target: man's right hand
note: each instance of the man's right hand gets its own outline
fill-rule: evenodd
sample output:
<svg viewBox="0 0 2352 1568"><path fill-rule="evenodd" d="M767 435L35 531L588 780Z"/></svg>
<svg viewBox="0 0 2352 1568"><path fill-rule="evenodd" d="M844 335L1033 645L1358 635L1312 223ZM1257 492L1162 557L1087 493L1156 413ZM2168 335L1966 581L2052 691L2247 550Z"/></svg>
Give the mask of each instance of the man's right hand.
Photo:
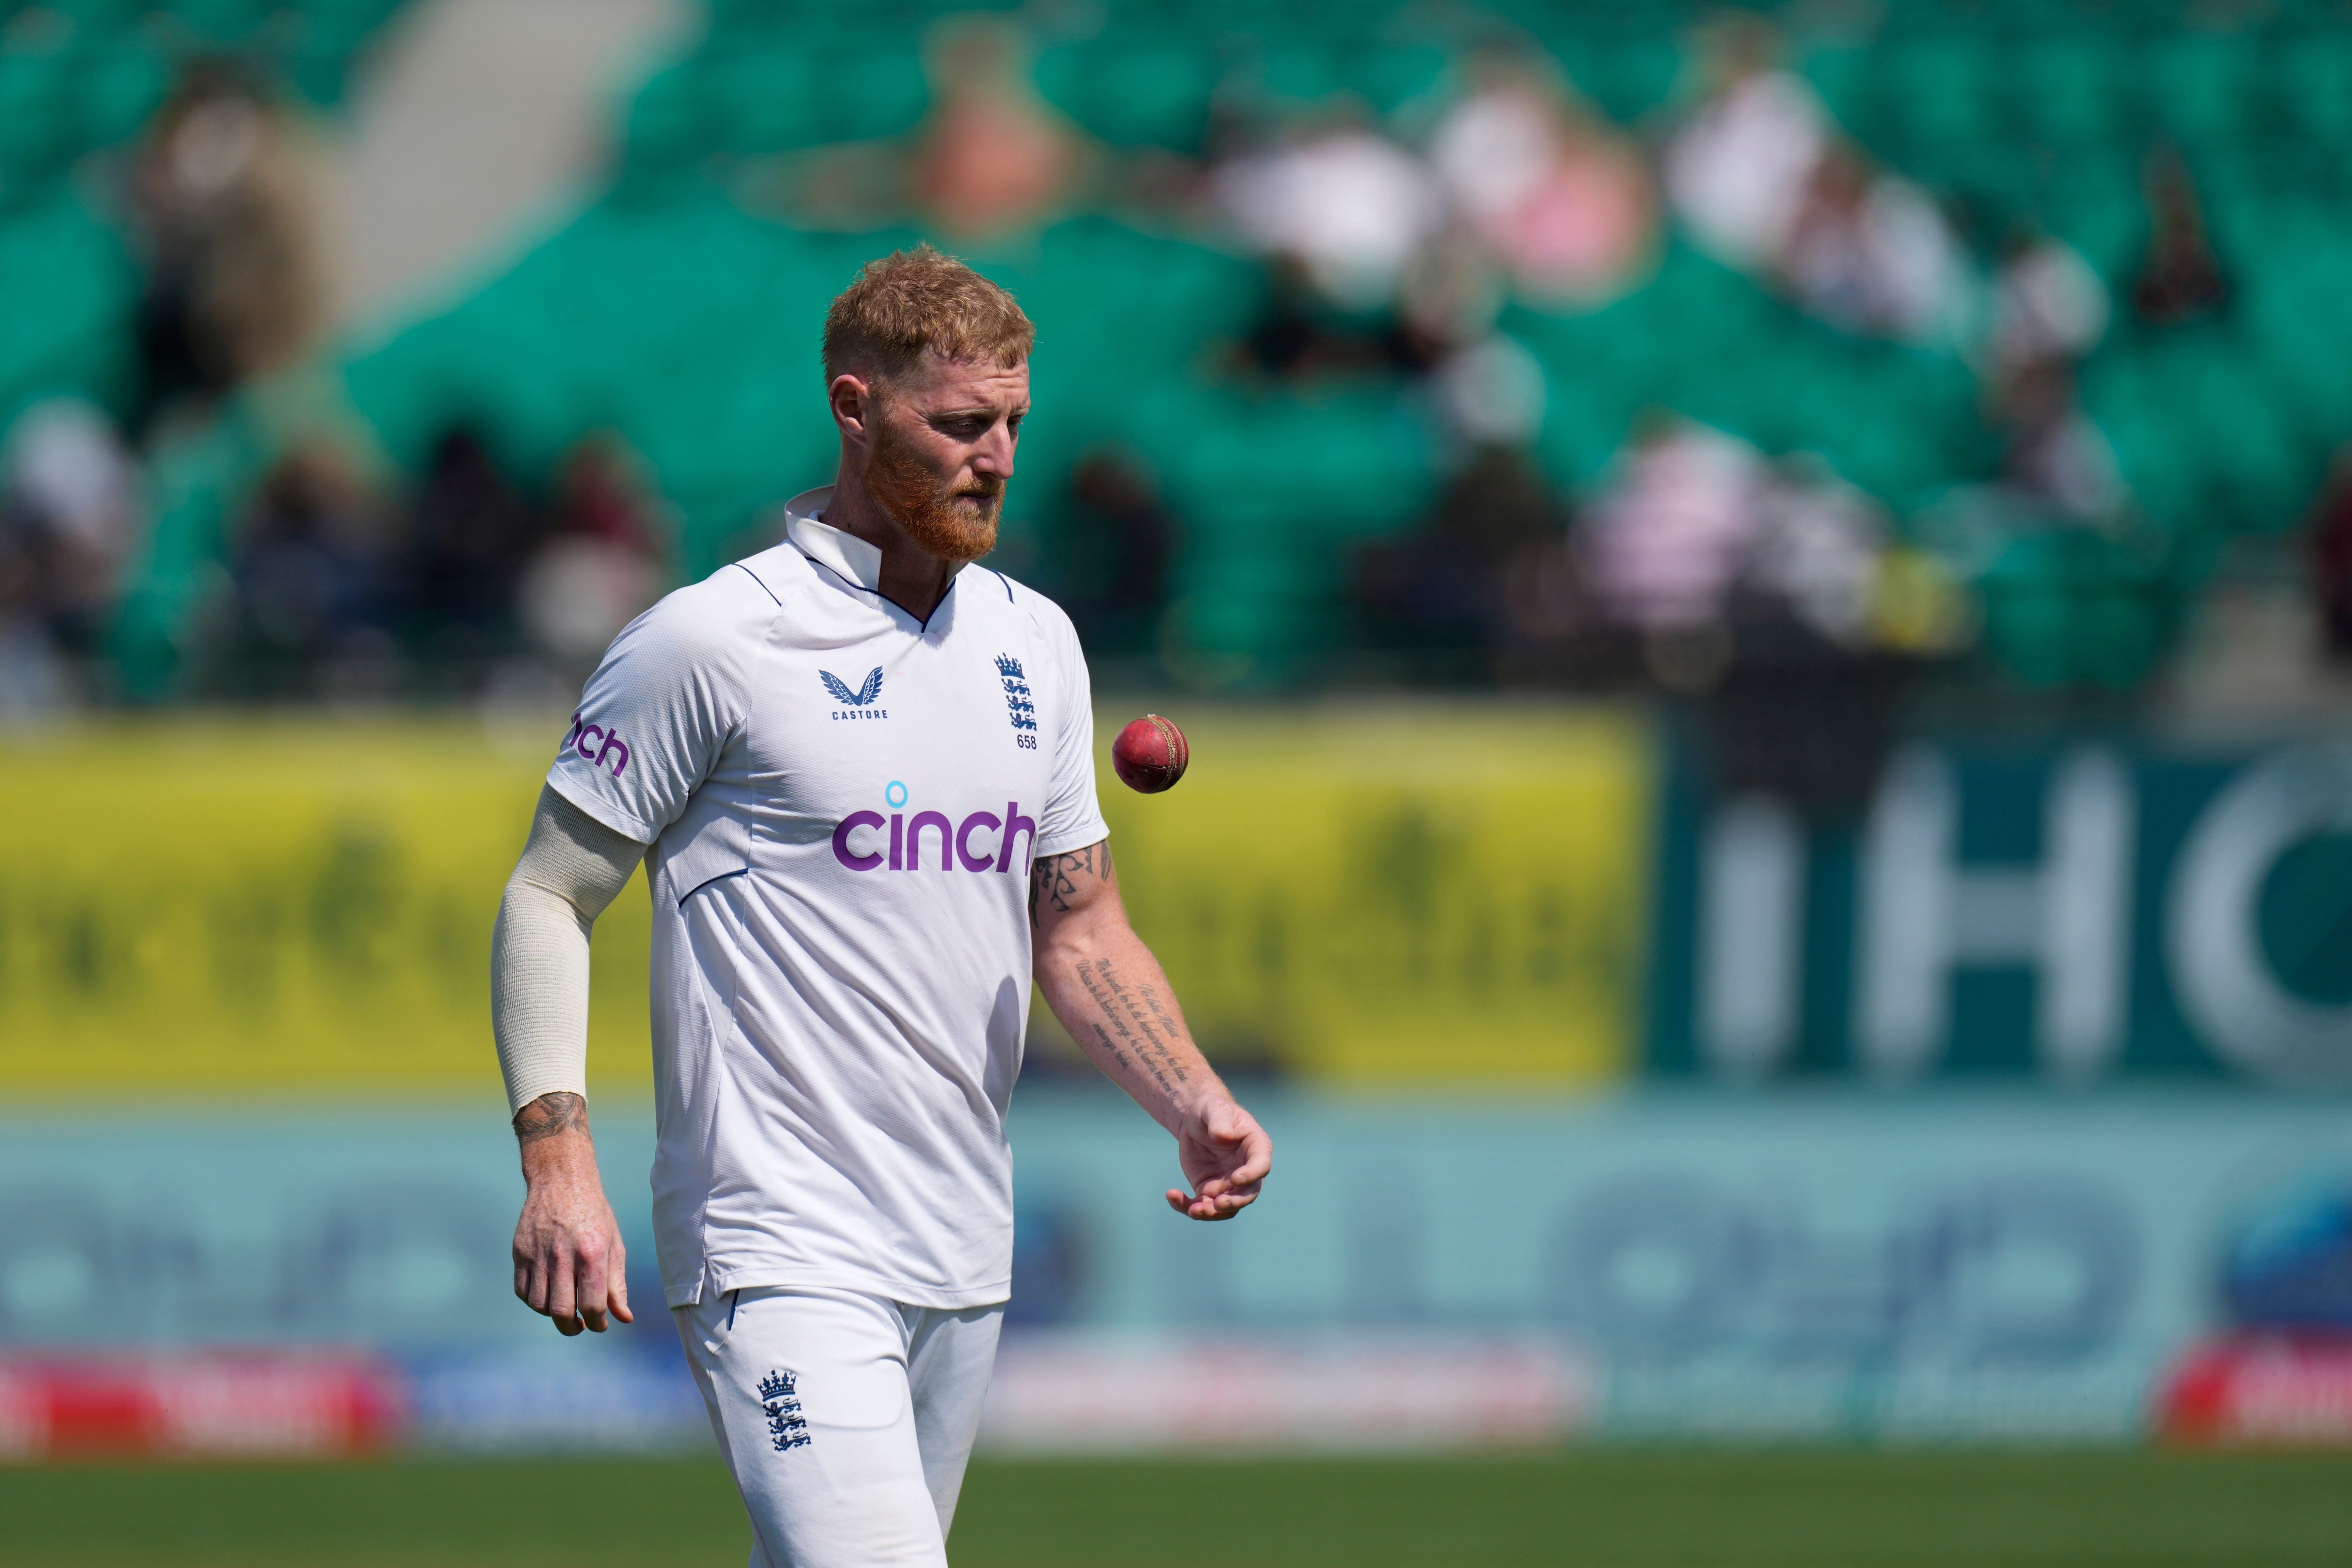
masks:
<svg viewBox="0 0 2352 1568"><path fill-rule="evenodd" d="M572 1337L583 1330L604 1332L610 1318L627 1323L634 1321L627 1303L625 1249L614 1214L603 1193L582 1096L553 1092L533 1100L513 1118L528 1190L513 1244L515 1294L532 1310L551 1318L561 1333Z"/></svg>

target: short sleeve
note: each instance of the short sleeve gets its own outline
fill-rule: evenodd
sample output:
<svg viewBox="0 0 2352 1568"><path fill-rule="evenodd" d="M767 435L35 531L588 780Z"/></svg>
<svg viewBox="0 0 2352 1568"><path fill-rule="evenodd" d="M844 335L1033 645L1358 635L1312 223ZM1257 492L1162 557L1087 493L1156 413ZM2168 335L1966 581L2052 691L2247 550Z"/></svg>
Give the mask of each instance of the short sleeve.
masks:
<svg viewBox="0 0 2352 1568"><path fill-rule="evenodd" d="M547 780L549 785L604 826L649 845L680 816L742 721L748 687L741 664L757 634L747 635L723 585L715 579L672 594L621 632L591 678Z"/></svg>
<svg viewBox="0 0 2352 1568"><path fill-rule="evenodd" d="M1101 841L1108 833L1097 799L1090 679L1080 642L1066 616L1055 610L1046 631L1055 652L1057 713L1054 716L1052 772L1049 800L1039 819L1035 854L1061 854Z"/></svg>

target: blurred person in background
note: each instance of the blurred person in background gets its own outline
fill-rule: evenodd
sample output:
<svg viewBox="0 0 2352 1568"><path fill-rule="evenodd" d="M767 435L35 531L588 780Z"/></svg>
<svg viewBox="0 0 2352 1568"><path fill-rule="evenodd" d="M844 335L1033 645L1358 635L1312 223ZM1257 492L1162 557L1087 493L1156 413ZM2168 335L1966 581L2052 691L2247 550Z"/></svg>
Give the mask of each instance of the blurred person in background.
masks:
<svg viewBox="0 0 2352 1568"><path fill-rule="evenodd" d="M1762 522L1769 475L1761 456L1745 441L1674 416L1655 411L1646 414L1584 524L1580 541L1585 574L1602 615L1640 636L1651 673L1669 689L1704 690L1718 679L1731 658L1726 617L1731 595Z"/></svg>
<svg viewBox="0 0 2352 1568"><path fill-rule="evenodd" d="M921 122L908 135L867 142L838 142L754 160L740 173L735 188L746 206L780 213L796 224L853 231L878 228L913 217L926 227L968 241L981 242L1036 231L1092 195L1109 163L1108 152L1040 94L1034 80L1034 46L1028 32L1009 16L966 14L941 18L924 36L924 66L932 98Z"/></svg>
<svg viewBox="0 0 2352 1568"><path fill-rule="evenodd" d="M1717 786L1731 794L1763 793L1816 815L1852 814L1868 799L1889 742L1897 668L1881 647L1880 597L1889 555L1888 521L1882 509L1810 453L1772 463L1761 490L1757 531L1727 608L1733 654L1705 706L1706 730Z"/></svg>
<svg viewBox="0 0 2352 1568"><path fill-rule="evenodd" d="M133 159L130 195L145 270L136 332L144 380L133 428L142 430L184 400L204 404L245 381L294 365L315 345L324 321L317 169L293 116L232 65L201 60L189 68L173 96L158 111Z"/></svg>
<svg viewBox="0 0 2352 1568"><path fill-rule="evenodd" d="M1991 279L1981 331L1969 347L1985 416L2001 438L2000 473L1991 481L1958 486L1920 515L1922 523L1964 575L1986 568L2015 531L2084 523L2105 526L2117 517L2128 500L2113 448L2079 404L2079 364L2105 338L2112 311L2106 289L2088 262L2069 245L2024 227L2005 240L2003 257Z"/></svg>
<svg viewBox="0 0 2352 1568"><path fill-rule="evenodd" d="M1955 237L1933 201L1916 185L1876 169L1856 145L1833 138L1816 159L1776 268L1788 293L1814 316L1851 332L1927 343L1953 331L1966 271Z"/></svg>
<svg viewBox="0 0 2352 1568"><path fill-rule="evenodd" d="M2340 663L2352 663L2352 443L2337 447L2319 494L2305 524L2306 563L2319 611L2326 657Z"/></svg>
<svg viewBox="0 0 2352 1568"><path fill-rule="evenodd" d="M2154 327L2189 322L2221 310L2230 299L2231 286L2207 236L2201 204L2187 163L2171 148L2160 148L2148 156L2142 186L2151 224L2147 246L2131 292L2132 308L2139 320Z"/></svg>
<svg viewBox="0 0 2352 1568"><path fill-rule="evenodd" d="M17 417L0 450L0 714L30 718L88 697L77 670L97 655L126 569L142 540L139 476L111 421L98 407L62 397L37 403Z"/></svg>
<svg viewBox="0 0 2352 1568"><path fill-rule="evenodd" d="M1028 397L1033 327L1008 293L929 247L872 262L827 312L824 367L841 454L835 483L790 502L786 542L674 594L628 627L586 685L499 912L492 957L494 1027L529 1189L513 1247L516 1293L568 1335L631 1320L621 1238L603 1190L584 1113L590 928L642 864L654 899L658 1152L653 1175L657 1249L677 1331L755 1531L754 1568L939 1568L994 1358L1012 1268L1012 1173L1003 1127L1033 982L1087 1054L1174 1136L1190 1190L1165 1193L1177 1214L1222 1221L1255 1199L1272 1145L1197 1051L1162 972L1127 923L1094 790L1090 682L1074 628L1055 605L977 562L992 548Z"/></svg>
<svg viewBox="0 0 2352 1568"><path fill-rule="evenodd" d="M1045 101L1034 85L1030 39L1012 20L992 15L950 17L935 25L926 40L927 71L933 88L933 103L917 136L911 179L919 212L948 235L975 238L1038 227L1074 197L1089 158L1090 142L1076 126Z"/></svg>
<svg viewBox="0 0 2352 1568"><path fill-rule="evenodd" d="M1656 202L1646 166L1632 141L1607 125L1587 101L1522 47L1482 49L1471 61L1469 90L1439 124L1429 147L1432 164L1450 207L1501 263L1523 299L1589 310L1626 292L1654 265L1657 242Z"/></svg>
<svg viewBox="0 0 2352 1568"><path fill-rule="evenodd" d="M268 472L244 516L231 565L236 606L228 680L241 694L267 699L377 698L388 695L398 677L395 512L369 488L351 458L326 441L299 443Z"/></svg>
<svg viewBox="0 0 2352 1568"><path fill-rule="evenodd" d="M659 599L666 583L666 523L644 466L611 434L599 434L577 442L562 460L548 535L523 569L518 587L518 606L523 629L536 647L567 664L593 659L625 626Z"/></svg>
<svg viewBox="0 0 2352 1568"><path fill-rule="evenodd" d="M1065 587L1062 599L1087 647L1097 655L1136 656L1150 651L1168 599L1170 578L1179 543L1178 527L1150 464L1138 454L1107 444L1086 451L1070 470L1066 504L1066 521L1056 540L1055 572Z"/></svg>
<svg viewBox="0 0 2352 1568"><path fill-rule="evenodd" d="M1237 150L1212 172L1212 188L1223 216L1248 243L1269 257L1292 261L1317 292L1345 311L1373 312L1391 308L1422 246L1436 235L1444 217L1436 189L1426 167L1409 152L1381 133L1367 109L1341 100L1313 121L1285 127L1267 142Z"/></svg>
<svg viewBox="0 0 2352 1568"><path fill-rule="evenodd" d="M1777 30L1761 16L1741 14L1717 23L1701 36L1696 59L1697 99L1666 144L1663 179L1675 211L1702 249L1729 265L1763 275L1777 268L1789 250L1833 133L1827 110L1809 83L1780 64L1780 42Z"/></svg>
<svg viewBox="0 0 2352 1568"><path fill-rule="evenodd" d="M519 640L516 603L522 576L545 534L545 518L506 476L478 432L460 423L438 437L411 504L404 597L410 637L432 684L471 687L493 662L515 650Z"/></svg>
<svg viewBox="0 0 2352 1568"><path fill-rule="evenodd" d="M1450 476L1433 508L1412 534L1366 547L1357 556L1355 593L1370 645L1416 655L1416 676L1484 682L1496 678L1496 655L1512 641L1515 626L1509 605L1514 579L1536 569L1542 554L1566 535L1568 511L1533 459L1515 446L1481 446Z"/></svg>
<svg viewBox="0 0 2352 1568"><path fill-rule="evenodd" d="M1963 253L1950 226L1931 198L1915 184L1879 168L1861 148L1841 137L1814 89L1780 63L1781 38L1769 21L1744 14L1717 23L1703 36L1698 58L1699 98L1669 139L1664 160L1664 184L1675 211L1703 251L1780 287L1809 312L1847 331L1926 342L1954 333L1968 293Z"/></svg>
<svg viewBox="0 0 2352 1568"><path fill-rule="evenodd" d="M1996 391L2000 382L2053 360L2072 363L2086 357L2104 337L2112 313L2107 290L2096 272L2074 247L2047 235L2029 230L2013 235L1996 279L1987 352Z"/></svg>

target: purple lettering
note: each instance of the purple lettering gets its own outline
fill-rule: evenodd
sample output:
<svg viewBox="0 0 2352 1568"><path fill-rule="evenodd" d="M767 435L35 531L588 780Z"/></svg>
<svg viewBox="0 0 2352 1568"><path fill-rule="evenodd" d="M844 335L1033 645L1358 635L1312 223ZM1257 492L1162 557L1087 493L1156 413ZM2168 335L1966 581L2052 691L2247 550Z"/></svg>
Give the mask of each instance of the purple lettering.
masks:
<svg viewBox="0 0 2352 1568"><path fill-rule="evenodd" d="M881 814L862 809L848 816L837 826L832 837L832 847L837 860L847 868L857 872L870 871L881 863L883 857L878 853L857 855L851 852L848 841L851 834L860 827L882 827L885 820Z"/></svg>
<svg viewBox="0 0 2352 1568"><path fill-rule="evenodd" d="M580 734L583 717L582 713L576 712L572 718L571 725L564 741L559 750L559 753L571 748Z"/></svg>
<svg viewBox="0 0 2352 1568"><path fill-rule="evenodd" d="M1008 802L996 870L1008 873L1013 868L1013 846L1015 836L1025 831L1029 837L1028 850L1032 858L1034 854L1036 823L1018 814L1018 802ZM1028 868L1025 861L1023 868L1024 875Z"/></svg>
<svg viewBox="0 0 2352 1568"><path fill-rule="evenodd" d="M608 731L595 759L596 763L601 765L607 756L617 752L618 755L614 759L612 770L614 776L618 777L624 773L629 758L629 748L617 738L616 732Z"/></svg>
<svg viewBox="0 0 2352 1568"><path fill-rule="evenodd" d="M969 838L976 826L994 829L1000 826L1000 818L992 813L977 812L967 817L957 830L955 841L956 857L964 869L972 872L982 872L991 868L992 854L972 855L968 847Z"/></svg>
<svg viewBox="0 0 2352 1568"><path fill-rule="evenodd" d="M948 817L937 811L924 811L912 817L908 835L907 869L919 870L919 836L927 826L936 825L940 834L940 869L953 870L954 861L950 845L953 826Z"/></svg>
<svg viewBox="0 0 2352 1568"><path fill-rule="evenodd" d="M593 723L582 726L578 738L577 750L582 756L594 760L590 748L590 737L593 735L600 742L604 737L605 731Z"/></svg>
<svg viewBox="0 0 2352 1568"><path fill-rule="evenodd" d="M888 868L895 871L902 868L904 846L904 817L902 814L894 813L889 819L891 833L888 854Z"/></svg>

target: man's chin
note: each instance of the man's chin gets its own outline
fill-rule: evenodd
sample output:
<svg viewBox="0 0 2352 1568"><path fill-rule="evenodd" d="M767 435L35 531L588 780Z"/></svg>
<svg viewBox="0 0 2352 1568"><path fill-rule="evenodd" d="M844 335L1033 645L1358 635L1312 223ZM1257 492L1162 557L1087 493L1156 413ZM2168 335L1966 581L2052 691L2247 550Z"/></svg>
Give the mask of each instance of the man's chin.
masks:
<svg viewBox="0 0 2352 1568"><path fill-rule="evenodd" d="M925 519L922 526L909 529L917 542L932 554L961 565L986 556L997 544L998 520L992 508L987 517L968 519L950 515Z"/></svg>

